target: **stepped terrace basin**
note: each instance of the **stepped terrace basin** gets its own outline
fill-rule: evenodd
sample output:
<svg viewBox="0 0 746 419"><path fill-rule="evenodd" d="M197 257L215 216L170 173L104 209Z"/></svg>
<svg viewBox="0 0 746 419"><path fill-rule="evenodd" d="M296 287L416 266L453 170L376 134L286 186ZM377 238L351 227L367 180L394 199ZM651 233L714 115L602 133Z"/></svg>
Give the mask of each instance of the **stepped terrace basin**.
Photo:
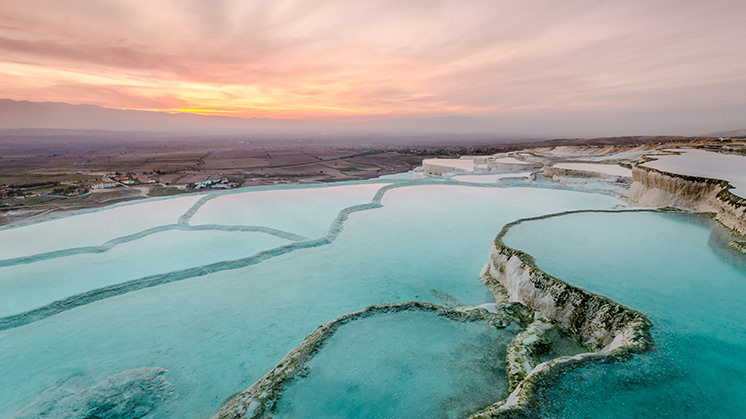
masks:
<svg viewBox="0 0 746 419"><path fill-rule="evenodd" d="M0 417L39 417L42 413L68 417L112 416L125 411L135 417L206 418L232 405L238 417L249 417L257 406L232 397L283 371L290 376L271 414L293 416L312 411L315 416L353 415L360 412L390 416L467 416L504 399L518 377L527 375L534 366L521 357L530 352L538 363L586 350L563 331L532 335L541 326L528 309L502 302L496 305L495 291L479 281L490 244L502 226L519 219L572 210L603 210L625 208L625 203L612 196L511 177L489 179L489 183L463 182L456 178L409 175L331 185L261 187L143 201L27 225L0 229L0 290L4 290L0 303ZM303 360L304 376L288 372L282 360L291 359L332 324L339 326ZM374 412L371 404L391 393L381 393L381 383L388 383L400 398ZM692 230L701 233L710 231L700 224L675 223L665 237ZM506 356L524 370L519 374L505 374ZM382 313L357 319L368 307L388 307ZM310 392L322 389L331 396L311 401ZM341 366L358 363L361 376ZM718 258L699 261L718 270ZM496 322L490 317L502 313L512 319ZM620 301L643 312L653 308ZM587 258L575 253L567 258L585 263ZM418 310L392 309L413 304ZM550 335L567 341L545 342ZM356 318L338 325L334 319ZM736 275L744 271L729 262ZM627 214L602 214L613 219ZM618 362L603 368L622 368ZM631 244L620 239L620 249Z"/></svg>
<svg viewBox="0 0 746 419"><path fill-rule="evenodd" d="M300 370L304 376L296 375L292 381L271 386L281 375L273 372L261 379L254 396L259 397L269 389L274 390L274 417L461 417L508 395L505 359L507 347L516 335L519 326L513 317L493 307L494 312L484 309L454 310L423 303L404 303L371 307L359 313L344 316L327 325L329 333L315 333L283 364L290 365L315 343L315 337L327 340L321 349ZM342 324L334 333L334 323ZM454 397L453 388L461 389ZM265 412L269 405L264 403Z"/></svg>
<svg viewBox="0 0 746 419"><path fill-rule="evenodd" d="M462 417L507 396L508 392L505 359L506 349L515 336L515 332L508 330L501 331L486 323L459 323L429 314L413 313L399 313L374 317L350 324L338 333L310 363L308 376L296 380L285 391L279 401L275 418L315 417Z"/></svg>
<svg viewBox="0 0 746 419"><path fill-rule="evenodd" d="M689 176L711 178L724 180L730 183L732 187L730 192L742 198L746 198L746 156L735 154L729 154L697 149L672 149L675 154L657 155L651 155L652 161L646 162L645 166L662 171Z"/></svg>
<svg viewBox="0 0 746 419"><path fill-rule="evenodd" d="M653 324L654 349L625 363L591 365L568 373L542 396L544 414L553 417L691 417L700 416L730 418L743 416L746 406L743 395L746 390L746 340L744 304L746 296L746 260L727 246L729 236L720 225L704 217L677 213L630 212L626 213L578 213L530 221L513 226L504 238L506 244L534 255L538 267L571 283L612 298L649 316Z"/></svg>
<svg viewBox="0 0 746 419"><path fill-rule="evenodd" d="M279 401L275 418L315 417L422 417L462 417L508 395L505 359L507 346L515 336L515 332L506 331L502 333L488 324L455 322L425 314L406 313L374 317L350 324L338 333L310 363L308 376L298 379L287 388Z"/></svg>
<svg viewBox="0 0 746 419"><path fill-rule="evenodd" d="M434 179L412 180L404 178L316 187L260 188L174 198L139 202L0 231L0 240L6 248L0 273L0 286L9 291L3 299L0 322L0 417L29 417L40 411L68 412L74 393L78 404L94 411L102 405L123 405L141 399L149 417L206 417L214 414L230 396L255 382L320 324L370 305L419 300L455 308L495 302L478 277L488 245L501 225L518 218L574 209L605 209L623 204L613 196L525 186L479 185ZM101 397L99 389L124 381L142 392L112 392L111 401ZM305 221L298 229L287 219L295 213ZM274 211L278 199L288 199L282 211ZM298 193L304 206L292 206L294 192ZM53 242L44 241L45 229L56 235ZM163 384L139 387L134 384L143 381ZM454 403L466 395L454 390ZM153 206L165 207L153 215ZM65 248L65 236L73 237ZM106 217L110 210L118 217Z"/></svg>

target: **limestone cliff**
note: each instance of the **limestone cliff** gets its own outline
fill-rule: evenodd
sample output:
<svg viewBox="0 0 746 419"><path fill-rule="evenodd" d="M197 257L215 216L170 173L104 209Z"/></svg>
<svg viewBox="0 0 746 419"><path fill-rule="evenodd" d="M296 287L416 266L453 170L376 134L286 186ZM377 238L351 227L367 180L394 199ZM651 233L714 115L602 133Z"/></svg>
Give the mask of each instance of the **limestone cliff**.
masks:
<svg viewBox="0 0 746 419"><path fill-rule="evenodd" d="M622 347L637 350L646 350L650 343L648 333L649 321L644 315L600 295L594 294L569 284L550 275L537 268L531 256L506 246L496 239L492 246L484 277L489 278L503 286L511 301L518 301L552 321L583 337L588 345L607 352Z"/></svg>
<svg viewBox="0 0 746 419"><path fill-rule="evenodd" d="M482 279L498 300L505 298L522 303L542 317L562 326L584 339L586 344L598 351L556 358L536 365L537 360L531 358L532 346L542 337L539 330L549 325L539 322L534 324L536 330L526 330L527 340L517 338L508 357L508 373L511 379L512 391L508 398L472 415L471 419L534 417L538 415L537 395L538 389L553 382L566 371L590 363L625 359L633 354L649 350L654 345L650 333L651 323L645 315L630 309L606 297L592 293L556 278L539 269L530 255L507 246L502 241L502 236L515 224L532 219L524 219L505 225L491 246L489 259L481 275Z"/></svg>
<svg viewBox="0 0 746 419"><path fill-rule="evenodd" d="M564 176L584 178L595 178L608 179L620 181L628 180L630 178L614 174L601 172L592 170L587 170L567 168L552 166L545 166L543 170L544 176L551 178L555 176Z"/></svg>
<svg viewBox="0 0 746 419"><path fill-rule="evenodd" d="M742 235L746 235L746 199L735 195L729 191L731 187L727 181L670 173L642 166L634 166L633 171L633 184L631 185L629 198L631 202L649 206L667 206L681 208L701 212L708 212L715 213L716 217L721 223Z"/></svg>

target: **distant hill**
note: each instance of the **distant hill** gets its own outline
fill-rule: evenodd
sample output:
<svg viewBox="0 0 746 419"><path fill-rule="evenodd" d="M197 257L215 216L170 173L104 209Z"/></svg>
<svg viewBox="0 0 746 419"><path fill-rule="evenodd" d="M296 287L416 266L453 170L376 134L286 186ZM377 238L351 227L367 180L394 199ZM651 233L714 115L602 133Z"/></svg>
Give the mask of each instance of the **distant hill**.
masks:
<svg viewBox="0 0 746 419"><path fill-rule="evenodd" d="M170 114L161 112L111 109L93 105L77 105L55 102L34 102L0 99L0 128L5 129L31 128L54 129L93 129L123 131L162 131L167 132L190 131L231 132L260 130L269 132L280 129L287 131L312 129L312 123L305 121L237 118L216 116L207 116L185 113Z"/></svg>
<svg viewBox="0 0 746 419"><path fill-rule="evenodd" d="M216 134L267 134L317 137L332 136L356 136L362 140L379 136L396 137L451 138L456 142L459 138L510 139L572 138L678 135L696 136L706 132L719 132L723 135L733 136L746 130L728 131L746 126L746 116L739 107L708 108L706 112L695 108L655 110L605 110L571 111L552 110L504 114L490 117L474 117L457 115L437 117L410 117L340 122L287 119L247 118L132 110L120 110L91 105L78 105L56 102L35 102L0 99L0 129L59 129L165 133Z"/></svg>
<svg viewBox="0 0 746 419"><path fill-rule="evenodd" d="M274 133L299 133L320 135L328 132L385 133L418 133L422 134L465 133L495 133L498 128L493 120L456 116L429 118L394 118L383 120L344 122L325 122L291 119L244 118L235 117L208 116L186 113L171 113L148 111L111 109L93 105L78 105L56 102L35 102L0 99L0 129L71 129L120 131L230 133L252 132L269 134Z"/></svg>
<svg viewBox="0 0 746 419"><path fill-rule="evenodd" d="M719 132L708 134L709 136L716 137L746 137L746 129L740 129L738 130L733 130L729 131Z"/></svg>

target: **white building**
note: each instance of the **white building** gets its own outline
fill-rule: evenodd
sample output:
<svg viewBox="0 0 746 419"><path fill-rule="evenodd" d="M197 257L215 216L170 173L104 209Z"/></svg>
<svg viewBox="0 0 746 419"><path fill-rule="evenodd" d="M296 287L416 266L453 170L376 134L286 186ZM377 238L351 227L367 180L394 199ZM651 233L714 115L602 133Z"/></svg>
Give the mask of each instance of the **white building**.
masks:
<svg viewBox="0 0 746 419"><path fill-rule="evenodd" d="M104 189L113 188L121 185L117 182L113 181L102 181L104 182L96 183L91 185L91 189Z"/></svg>

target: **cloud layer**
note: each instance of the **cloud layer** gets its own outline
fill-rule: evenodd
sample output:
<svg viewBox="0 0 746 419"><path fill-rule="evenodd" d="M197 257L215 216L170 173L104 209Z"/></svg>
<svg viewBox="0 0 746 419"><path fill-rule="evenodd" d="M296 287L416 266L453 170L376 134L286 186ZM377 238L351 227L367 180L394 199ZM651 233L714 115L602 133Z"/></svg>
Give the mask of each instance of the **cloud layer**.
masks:
<svg viewBox="0 0 746 419"><path fill-rule="evenodd" d="M437 116L453 114L492 117L559 113L668 111L679 108L746 108L746 1L527 1L304 1L189 1L32 0L0 2L0 98L97 104L105 107L170 111L187 110L201 113L238 116L325 119L348 119L390 116Z"/></svg>

